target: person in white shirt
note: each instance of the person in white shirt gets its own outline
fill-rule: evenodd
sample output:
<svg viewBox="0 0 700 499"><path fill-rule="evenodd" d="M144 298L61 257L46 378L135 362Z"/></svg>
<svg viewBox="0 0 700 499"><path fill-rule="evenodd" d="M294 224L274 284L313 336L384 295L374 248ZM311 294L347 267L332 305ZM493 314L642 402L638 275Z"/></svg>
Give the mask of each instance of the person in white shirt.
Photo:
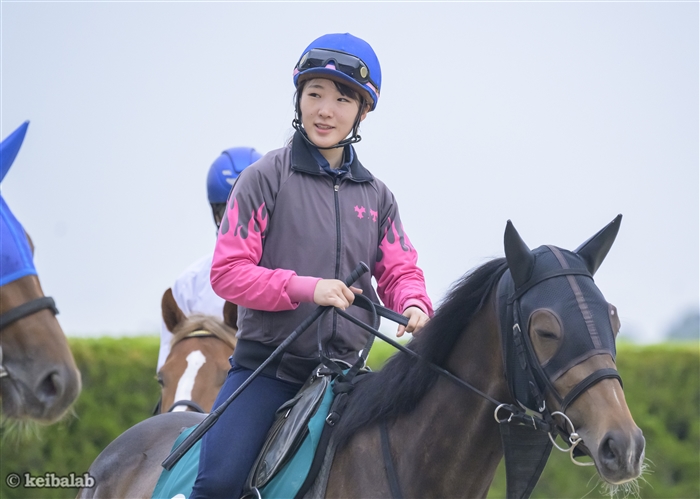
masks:
<svg viewBox="0 0 700 499"><path fill-rule="evenodd" d="M184 315L201 314L211 315L223 319L223 311L224 299L215 294L210 283L210 272L213 252L200 258L187 268L176 280L171 288L174 299ZM229 193L239 174L248 166L263 156L254 149L246 147L235 147L223 151L210 167L207 178L207 190L214 220L217 228L217 232L224 214ZM161 338L156 372L160 370L169 355L172 334L161 317Z"/></svg>

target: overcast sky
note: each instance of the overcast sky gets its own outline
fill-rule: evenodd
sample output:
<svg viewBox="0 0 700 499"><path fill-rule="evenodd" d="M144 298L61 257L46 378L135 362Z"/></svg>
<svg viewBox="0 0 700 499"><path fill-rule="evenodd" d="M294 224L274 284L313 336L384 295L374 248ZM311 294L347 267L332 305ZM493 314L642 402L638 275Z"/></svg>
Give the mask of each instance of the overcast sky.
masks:
<svg viewBox="0 0 700 499"><path fill-rule="evenodd" d="M1 2L1 134L4 138L28 118L31 122L24 145L2 185L2 195L36 243L36 264L45 293L54 296L61 312L59 319L67 335L131 334L157 332L162 293L191 262L214 249L215 231L206 197L205 178L209 166L224 148L250 145L263 152L282 147L292 131L292 68L309 41L327 32L351 32L372 44L382 64L383 84L378 107L362 125L363 141L355 147L363 164L389 185L398 199L407 233L418 250L431 298L438 304L453 281L473 267L501 254L505 222L510 218L531 248L548 243L572 250L621 212L624 216L618 239L595 278L606 298L618 307L623 324L621 337L646 342L659 341L670 325L698 305L699 271L698 2L376 3L60 3Z"/></svg>

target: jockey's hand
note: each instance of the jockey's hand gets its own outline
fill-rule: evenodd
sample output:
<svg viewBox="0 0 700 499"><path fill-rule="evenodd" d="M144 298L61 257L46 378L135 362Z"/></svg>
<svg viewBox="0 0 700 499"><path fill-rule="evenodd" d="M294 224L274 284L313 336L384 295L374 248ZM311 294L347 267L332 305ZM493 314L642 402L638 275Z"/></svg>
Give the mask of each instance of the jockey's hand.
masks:
<svg viewBox="0 0 700 499"><path fill-rule="evenodd" d="M418 334L428 321L429 319L428 315L423 312L419 307L412 306L407 308L403 313L404 316L408 317L409 321L407 326L399 325L397 332L397 337L401 337L406 332L412 333L414 336Z"/></svg>
<svg viewBox="0 0 700 499"><path fill-rule="evenodd" d="M342 281L335 279L321 279L316 285L314 292L314 303L321 306L332 306L344 310L350 306L354 300L354 293L362 293L361 289L352 286L348 287Z"/></svg>

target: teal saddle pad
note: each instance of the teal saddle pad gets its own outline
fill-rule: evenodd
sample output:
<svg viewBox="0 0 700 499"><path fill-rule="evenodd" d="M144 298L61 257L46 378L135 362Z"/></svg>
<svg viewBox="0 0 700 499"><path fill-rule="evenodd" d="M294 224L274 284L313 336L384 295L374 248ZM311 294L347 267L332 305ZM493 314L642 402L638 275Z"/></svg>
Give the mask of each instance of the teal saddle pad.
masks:
<svg viewBox="0 0 700 499"><path fill-rule="evenodd" d="M199 457L201 446L201 438L184 454L171 470L163 470L155 487L152 497L154 499L171 499L180 494L186 498L189 497L198 473ZM174 443L172 449L173 450L190 434L192 433L197 426L195 425L183 431L178 437Z"/></svg>
<svg viewBox="0 0 700 499"><path fill-rule="evenodd" d="M329 383L322 401L318 409L308 423L309 431L296 453L260 491L261 497L265 499L287 499L295 496L308 475L327 416L334 397L332 389L333 383ZM172 499L179 494L189 497L198 473L199 457L201 446L200 439L176 464L170 471L164 469L152 494L152 499ZM173 445L173 450L197 427L193 426L182 432Z"/></svg>

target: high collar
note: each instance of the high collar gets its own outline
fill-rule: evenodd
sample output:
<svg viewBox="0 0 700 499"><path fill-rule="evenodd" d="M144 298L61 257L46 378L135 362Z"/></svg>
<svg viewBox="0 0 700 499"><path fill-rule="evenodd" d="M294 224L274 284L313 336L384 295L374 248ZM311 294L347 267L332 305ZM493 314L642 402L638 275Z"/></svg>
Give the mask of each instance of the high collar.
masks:
<svg viewBox="0 0 700 499"><path fill-rule="evenodd" d="M292 141L292 148L291 161L293 170L316 175L327 175L314 157L311 150L312 146L305 141L300 132L296 131ZM349 166L349 173L346 177L357 182L365 182L373 180L372 174L366 169L362 165L357 158L357 154L353 150L352 160ZM349 145L345 147L353 147Z"/></svg>

